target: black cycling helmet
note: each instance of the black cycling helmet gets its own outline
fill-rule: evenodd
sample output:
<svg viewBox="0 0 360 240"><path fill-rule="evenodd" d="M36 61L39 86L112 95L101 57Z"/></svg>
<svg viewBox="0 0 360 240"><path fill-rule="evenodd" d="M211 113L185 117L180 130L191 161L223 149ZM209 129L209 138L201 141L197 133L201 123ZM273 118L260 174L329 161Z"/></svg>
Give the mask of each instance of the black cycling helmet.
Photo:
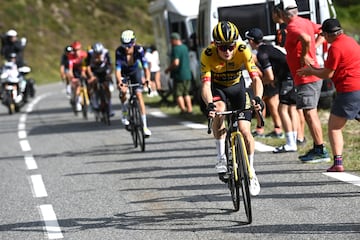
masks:
<svg viewBox="0 0 360 240"><path fill-rule="evenodd" d="M73 50L72 46L69 45L65 47L64 52L65 53L71 53Z"/></svg>
<svg viewBox="0 0 360 240"><path fill-rule="evenodd" d="M102 53L104 49L104 47L102 43L99 42L95 43L92 47L93 51L98 54Z"/></svg>
<svg viewBox="0 0 360 240"><path fill-rule="evenodd" d="M221 21L214 27L212 35L215 42L215 43L220 44L229 44L233 43L237 40L239 36L239 32L238 29L235 24L232 23L228 21Z"/></svg>
<svg viewBox="0 0 360 240"><path fill-rule="evenodd" d="M136 39L134 32L135 31L130 30L126 30L122 32L120 40L122 44L122 45L126 46L130 46L134 44Z"/></svg>

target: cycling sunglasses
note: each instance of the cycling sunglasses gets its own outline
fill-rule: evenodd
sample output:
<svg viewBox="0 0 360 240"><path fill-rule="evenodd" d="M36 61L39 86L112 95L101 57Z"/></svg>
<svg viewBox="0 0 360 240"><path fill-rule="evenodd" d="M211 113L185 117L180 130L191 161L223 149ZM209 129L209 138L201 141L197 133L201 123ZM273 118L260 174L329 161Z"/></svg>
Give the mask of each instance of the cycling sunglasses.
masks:
<svg viewBox="0 0 360 240"><path fill-rule="evenodd" d="M233 51L235 49L236 45L237 44L219 44L221 45L217 45L217 47L220 51L224 52L228 51L226 50Z"/></svg>

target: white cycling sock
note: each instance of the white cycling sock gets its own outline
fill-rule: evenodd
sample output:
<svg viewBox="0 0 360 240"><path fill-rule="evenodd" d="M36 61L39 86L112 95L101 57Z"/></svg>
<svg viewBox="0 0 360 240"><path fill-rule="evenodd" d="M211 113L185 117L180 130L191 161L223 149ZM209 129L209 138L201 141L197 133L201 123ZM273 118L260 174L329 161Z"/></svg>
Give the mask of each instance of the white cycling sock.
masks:
<svg viewBox="0 0 360 240"><path fill-rule="evenodd" d="M218 161L220 159L225 159L225 139L216 139L215 142L216 140L216 145L217 157Z"/></svg>
<svg viewBox="0 0 360 240"><path fill-rule="evenodd" d="M255 171L255 170L253 166L254 158L254 152L253 154L249 154L248 157L249 162L250 166L250 169L252 169L254 173Z"/></svg>
<svg viewBox="0 0 360 240"><path fill-rule="evenodd" d="M147 120L146 115L141 115L141 116L143 123L143 127L146 128L147 128Z"/></svg>
<svg viewBox="0 0 360 240"><path fill-rule="evenodd" d="M127 112L128 107L127 109L127 103L121 103L121 106L122 112Z"/></svg>

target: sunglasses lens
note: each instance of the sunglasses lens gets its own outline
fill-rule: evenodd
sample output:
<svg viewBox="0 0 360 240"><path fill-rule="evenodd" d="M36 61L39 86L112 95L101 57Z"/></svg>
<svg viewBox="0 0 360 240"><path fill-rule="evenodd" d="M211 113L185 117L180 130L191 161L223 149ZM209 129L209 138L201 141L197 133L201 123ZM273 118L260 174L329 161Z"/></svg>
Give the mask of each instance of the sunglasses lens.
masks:
<svg viewBox="0 0 360 240"><path fill-rule="evenodd" d="M218 49L221 51L226 52L227 50L232 51L234 50L235 46L235 44L230 44L232 45L218 45Z"/></svg>

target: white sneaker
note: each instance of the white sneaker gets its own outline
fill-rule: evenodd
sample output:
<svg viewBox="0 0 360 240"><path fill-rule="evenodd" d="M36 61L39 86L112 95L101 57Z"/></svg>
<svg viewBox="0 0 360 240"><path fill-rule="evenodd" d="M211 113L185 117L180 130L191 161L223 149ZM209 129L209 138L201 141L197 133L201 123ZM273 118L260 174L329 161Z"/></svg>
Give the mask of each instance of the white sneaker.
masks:
<svg viewBox="0 0 360 240"><path fill-rule="evenodd" d="M151 131L146 127L143 128L144 131L144 135L148 137L151 136L152 132L151 134Z"/></svg>
<svg viewBox="0 0 360 240"><path fill-rule="evenodd" d="M257 196L260 192L260 186L259 182L255 173L255 171L253 171L252 178L251 180L250 178L250 187L249 185L250 194L253 196Z"/></svg>
<svg viewBox="0 0 360 240"><path fill-rule="evenodd" d="M219 159L215 166L215 169L217 173L226 173L227 171L227 164L226 159Z"/></svg>
<svg viewBox="0 0 360 240"><path fill-rule="evenodd" d="M130 124L127 118L128 117L122 117L121 122L122 120L122 124L126 126Z"/></svg>
<svg viewBox="0 0 360 240"><path fill-rule="evenodd" d="M121 120L123 125L126 126L130 124L127 118L128 114L127 112L122 112L122 119Z"/></svg>
<svg viewBox="0 0 360 240"><path fill-rule="evenodd" d="M70 97L71 95L71 85L69 84L67 85L66 86L66 95Z"/></svg>

